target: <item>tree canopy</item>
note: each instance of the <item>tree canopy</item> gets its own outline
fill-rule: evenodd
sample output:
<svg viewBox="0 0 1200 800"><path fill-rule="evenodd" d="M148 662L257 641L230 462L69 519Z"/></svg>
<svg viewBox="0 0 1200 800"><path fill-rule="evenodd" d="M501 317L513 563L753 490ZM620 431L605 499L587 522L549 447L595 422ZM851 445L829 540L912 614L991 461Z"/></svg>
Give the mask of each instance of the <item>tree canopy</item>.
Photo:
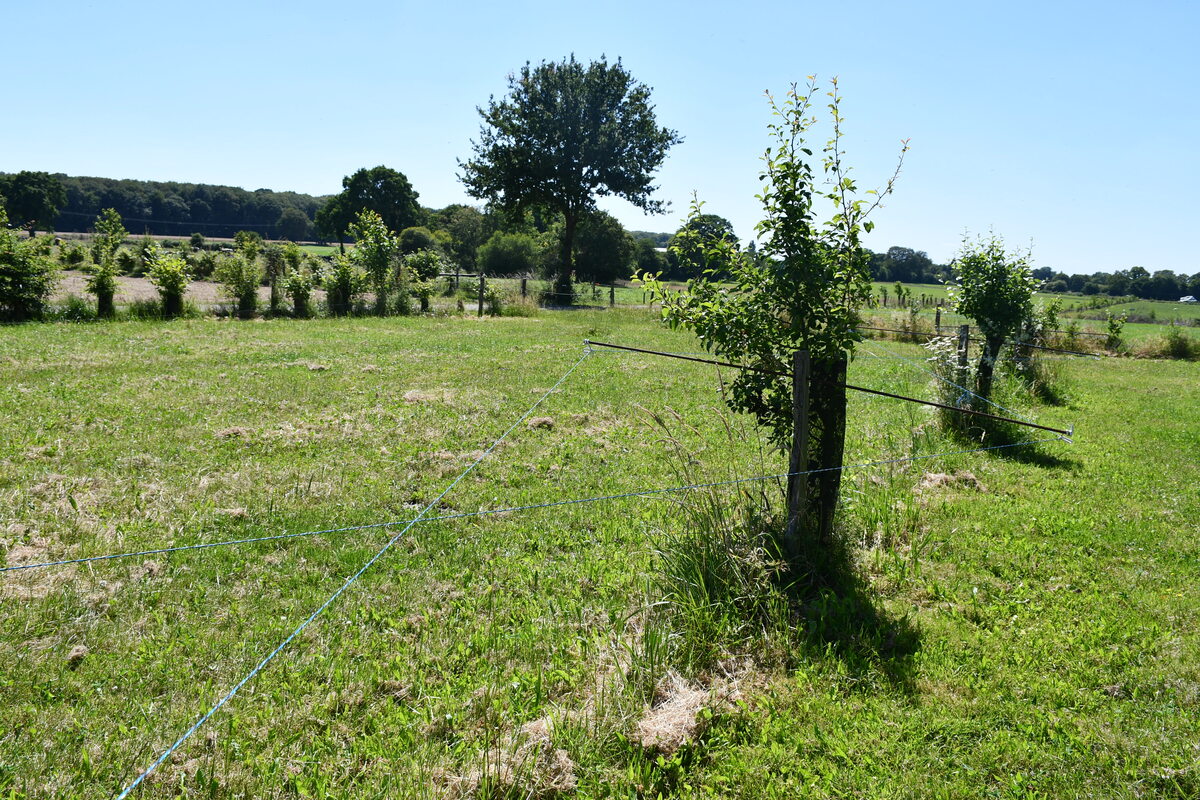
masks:
<svg viewBox="0 0 1200 800"><path fill-rule="evenodd" d="M368 169L364 167L343 179L343 191L329 199L316 214L316 228L331 239L341 240L362 211L369 210L375 212L389 231L396 233L421 223L424 212L417 202L418 195L404 174L382 165Z"/></svg>
<svg viewBox="0 0 1200 800"><path fill-rule="evenodd" d="M610 65L604 57L585 66L572 56L561 62L526 63L519 73L509 76L509 93L503 100L490 99L486 108L478 108L483 121L478 141L472 141L473 157L461 163L461 178L469 194L509 211L538 207L563 214L564 222L556 284L569 286L576 230L582 217L593 209L598 196L617 196L650 213L662 212L664 203L653 198L652 176L664 160L670 147L682 140L675 131L658 125L650 99L650 88L636 81L619 61Z"/></svg>
<svg viewBox="0 0 1200 800"><path fill-rule="evenodd" d="M4 196L7 213L12 222L21 227L28 227L31 237L37 229L47 229L52 227L55 219L67 201L66 191L58 178L46 172L24 171L6 177L0 185L0 195Z"/></svg>

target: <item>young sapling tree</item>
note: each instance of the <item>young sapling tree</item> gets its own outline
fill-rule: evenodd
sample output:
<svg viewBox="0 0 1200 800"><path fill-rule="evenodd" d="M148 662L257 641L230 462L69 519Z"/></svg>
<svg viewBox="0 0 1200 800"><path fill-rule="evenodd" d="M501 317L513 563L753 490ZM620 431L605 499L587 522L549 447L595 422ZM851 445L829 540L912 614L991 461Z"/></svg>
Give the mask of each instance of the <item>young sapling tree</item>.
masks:
<svg viewBox="0 0 1200 800"><path fill-rule="evenodd" d="M976 373L975 406L982 410L983 401L991 397L995 365L1005 341L1016 334L1025 320L1033 315L1033 296L1040 282L1032 274L1029 253L1007 252L1003 240L999 235L993 234L986 237L964 238L960 249L951 264L953 278L947 289L951 304L957 312L974 320L980 329L984 342Z"/></svg>
<svg viewBox="0 0 1200 800"><path fill-rule="evenodd" d="M803 93L794 85L781 103L768 95L776 120L769 127L774 142L764 155L762 202L765 216L756 228L762 245L756 258L747 257L729 236L707 242L704 262L708 268L682 292L671 291L657 276L641 275L646 287L661 303L666 324L695 331L705 348L717 356L776 373L792 373L794 352L808 350L811 366L808 419L813 441L806 469L824 469L821 473L793 479L806 481L812 490L804 494L817 498L815 520L804 519L798 527L791 519L785 545L794 568L820 564L822 550L829 542L839 490L845 419L845 362L861 339L858 310L871 294L869 258L859 239L873 224L866 218L892 190L900 165L882 189L869 191L870 201L857 198L857 186L843 160L841 100L835 79L828 94L831 131L816 167L808 141L816 118L810 114L818 87L811 81ZM747 368L735 374L726 400L735 411L752 413L781 450L792 444L793 410L791 379ZM676 236L676 246L695 248L693 227L687 224ZM833 216L821 222L814 204L819 199L833 204ZM700 216L700 204L693 204L691 219Z"/></svg>

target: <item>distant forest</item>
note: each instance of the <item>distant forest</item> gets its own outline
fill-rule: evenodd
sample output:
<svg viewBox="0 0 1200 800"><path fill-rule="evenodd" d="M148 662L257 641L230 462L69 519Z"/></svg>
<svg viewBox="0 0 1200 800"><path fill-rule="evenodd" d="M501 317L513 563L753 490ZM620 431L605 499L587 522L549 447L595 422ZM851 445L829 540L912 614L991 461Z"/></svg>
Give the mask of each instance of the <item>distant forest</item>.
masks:
<svg viewBox="0 0 1200 800"><path fill-rule="evenodd" d="M56 231L89 232L102 209L115 208L130 233L185 237L198 232L206 237L231 238L241 230L258 232L263 238L296 241L324 240L316 222L318 212L339 195L314 196L290 191L280 192L264 189L250 191L236 187L201 184L69 176L60 173L54 175L65 191L66 199L52 225ZM1189 294L1200 296L1200 273L1191 276L1164 270L1152 272L1136 265L1123 271L1068 275L1045 266L1034 271L1046 290L1173 300ZM938 283L951 277L950 265L936 263L923 251L905 247L892 247L882 253L868 252L873 280L912 283ZM652 253L653 248L666 248L675 233L636 231L626 233L642 246L635 263L639 269L664 272L669 279L686 280L702 270L704 265L681 260L676 254ZM725 218L703 214L701 225L715 234L733 235L733 227ZM458 206L452 206L440 212L416 206L419 223L438 228L438 217ZM500 228L514 228L484 213L484 239ZM532 235L537 232L526 222L514 227ZM471 244L466 263L473 263L476 243ZM0 172L0 183L9 176Z"/></svg>
<svg viewBox="0 0 1200 800"><path fill-rule="evenodd" d="M268 239L308 240L314 237L313 222L316 212L328 198L293 192L278 192L265 189L250 191L236 187L186 183L55 175L66 190L67 199L53 225L55 231L89 231L102 209L113 208L120 214L127 229L136 234L186 236L198 232L207 237L232 237L240 230L256 231Z"/></svg>

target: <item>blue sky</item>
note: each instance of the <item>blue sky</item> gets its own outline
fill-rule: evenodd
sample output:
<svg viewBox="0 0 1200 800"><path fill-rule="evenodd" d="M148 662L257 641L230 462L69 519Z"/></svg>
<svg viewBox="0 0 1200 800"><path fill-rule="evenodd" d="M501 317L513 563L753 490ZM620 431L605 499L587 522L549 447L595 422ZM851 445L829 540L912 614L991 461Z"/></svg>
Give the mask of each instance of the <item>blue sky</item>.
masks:
<svg viewBox="0 0 1200 800"><path fill-rule="evenodd" d="M339 191L341 178L360 167L384 164L406 173L427 207L469 201L456 178L456 159L467 157L480 123L475 107L506 91L506 76L528 60L620 58L637 79L652 87L659 120L684 136L658 175L659 196L673 204L667 216L648 217L620 200L603 204L630 229L675 230L694 192L747 239L760 216L758 176L770 118L763 91L784 92L792 81L838 76L844 96L848 157L864 189L890 175L902 138L912 142L896 192L878 213L869 247L909 246L949 260L964 231L1001 233L1013 247L1032 243L1035 263L1071 273L1142 267L1197 273L1192 196L1200 178L1200 11L1194 3L1017 2L997 3L616 2L392 3L345 0L339 3L43 3L12 9L0 63L8 88L0 126L0 171L43 170L80 175L200 182L325 194Z"/></svg>

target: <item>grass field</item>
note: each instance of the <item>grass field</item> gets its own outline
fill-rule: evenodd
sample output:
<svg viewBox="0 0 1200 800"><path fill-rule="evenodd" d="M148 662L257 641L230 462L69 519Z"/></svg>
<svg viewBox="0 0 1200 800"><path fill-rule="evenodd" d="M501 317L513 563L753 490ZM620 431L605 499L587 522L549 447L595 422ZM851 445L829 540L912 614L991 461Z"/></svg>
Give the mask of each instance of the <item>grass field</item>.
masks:
<svg viewBox="0 0 1200 800"><path fill-rule="evenodd" d="M1190 396L1200 377L1198 363L1112 359L1058 361L1066 405L1042 406L1010 382L998 400L1049 425L1075 425L1076 442L955 455L846 471L841 528L876 612L851 614L828 597L784 617L791 631L713 642L727 650L702 665L686 659L661 555L691 535L700 497L634 498L420 524L410 530L134 794L140 797L1025 797L1195 797L1200 789L1200 552L1200 406ZM576 311L513 319L464 317L27 325L0 331L0 541L7 566L146 548L407 520L432 501L581 357L584 337L685 352L698 349L691 338L662 329L645 310ZM0 798L114 796L401 530L387 528L0 574ZM589 358L433 509L443 515L784 472L784 458L761 448L746 421L724 413L713 367L603 352ZM924 407L852 394L846 463L970 449L939 431ZM851 368L851 383L933 398L913 345L867 341ZM725 503L779 501L776 481L713 492ZM649 744L648 729L690 734L678 750Z"/></svg>

